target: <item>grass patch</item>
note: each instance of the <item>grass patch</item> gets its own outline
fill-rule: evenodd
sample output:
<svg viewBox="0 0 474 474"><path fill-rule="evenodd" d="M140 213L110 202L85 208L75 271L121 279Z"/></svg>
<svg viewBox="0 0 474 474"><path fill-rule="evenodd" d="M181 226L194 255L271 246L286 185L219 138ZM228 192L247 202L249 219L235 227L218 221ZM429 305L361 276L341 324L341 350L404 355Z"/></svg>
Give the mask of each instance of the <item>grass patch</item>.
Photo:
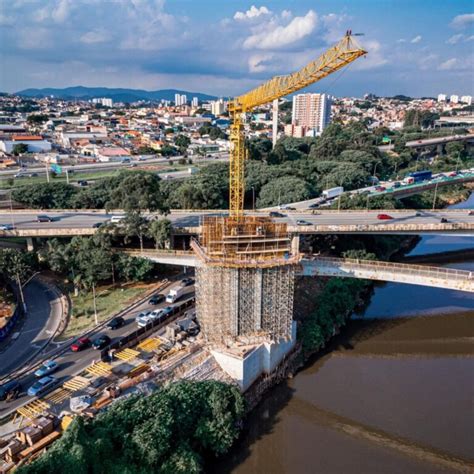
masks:
<svg viewBox="0 0 474 474"><path fill-rule="evenodd" d="M101 286L96 289L97 299L97 310L99 322L103 321L120 311L130 304L144 296L146 292L156 287L156 284L138 284L118 287L108 286ZM71 316L68 325L59 339L67 339L71 337L76 336L95 326L93 299L92 292L78 294L77 297L72 294L70 296L72 304Z"/></svg>

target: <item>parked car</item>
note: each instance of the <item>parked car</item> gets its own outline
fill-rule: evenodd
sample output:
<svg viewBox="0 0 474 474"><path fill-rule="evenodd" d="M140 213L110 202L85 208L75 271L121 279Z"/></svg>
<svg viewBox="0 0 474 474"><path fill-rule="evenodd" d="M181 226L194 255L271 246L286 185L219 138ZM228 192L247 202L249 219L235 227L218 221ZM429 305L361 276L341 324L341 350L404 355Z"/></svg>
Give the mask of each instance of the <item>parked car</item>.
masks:
<svg viewBox="0 0 474 474"><path fill-rule="evenodd" d="M148 302L151 305L157 305L162 302L165 301L165 295L161 294L156 294L152 296Z"/></svg>
<svg viewBox="0 0 474 474"><path fill-rule="evenodd" d="M28 389L27 394L30 396L39 396L43 394L57 383L57 379L51 376L47 376L40 379Z"/></svg>
<svg viewBox="0 0 474 474"><path fill-rule="evenodd" d="M125 323L125 321L123 317L116 317L114 318L108 322L107 327L108 328L112 330L118 329L118 328L122 327Z"/></svg>
<svg viewBox="0 0 474 474"><path fill-rule="evenodd" d="M59 366L57 362L50 360L48 360L43 363L40 368L39 368L34 372L35 376L40 378L48 375L54 372L58 369Z"/></svg>
<svg viewBox="0 0 474 474"><path fill-rule="evenodd" d="M50 216L46 215L38 215L37 218L37 222L53 222L54 220L54 218Z"/></svg>
<svg viewBox="0 0 474 474"><path fill-rule="evenodd" d="M194 284L194 279L190 278L185 278L181 280L182 287L183 286L189 286L193 284Z"/></svg>
<svg viewBox="0 0 474 474"><path fill-rule="evenodd" d="M10 401L16 399L20 393L22 389L21 384L16 380L12 380L0 386L0 401Z"/></svg>
<svg viewBox="0 0 474 474"><path fill-rule="evenodd" d="M393 219L393 217L387 214L378 214L377 217L378 220L389 220Z"/></svg>
<svg viewBox="0 0 474 474"><path fill-rule="evenodd" d="M87 337L82 337L84 338L77 339L79 340L75 343L71 345L71 350L74 352L78 352L88 348L91 344L91 340Z"/></svg>
<svg viewBox="0 0 474 474"><path fill-rule="evenodd" d="M10 224L0 224L0 230L6 231L13 230L14 228L14 226Z"/></svg>
<svg viewBox="0 0 474 474"><path fill-rule="evenodd" d="M99 350L103 349L111 343L111 338L106 335L102 335L98 337L92 342L92 347L97 350Z"/></svg>
<svg viewBox="0 0 474 474"><path fill-rule="evenodd" d="M270 217L275 217L277 218L282 217L286 217L285 215L279 212L275 211L271 211L269 214Z"/></svg>
<svg viewBox="0 0 474 474"><path fill-rule="evenodd" d="M296 223L297 225L304 226L313 225L309 222L304 220L297 220Z"/></svg>

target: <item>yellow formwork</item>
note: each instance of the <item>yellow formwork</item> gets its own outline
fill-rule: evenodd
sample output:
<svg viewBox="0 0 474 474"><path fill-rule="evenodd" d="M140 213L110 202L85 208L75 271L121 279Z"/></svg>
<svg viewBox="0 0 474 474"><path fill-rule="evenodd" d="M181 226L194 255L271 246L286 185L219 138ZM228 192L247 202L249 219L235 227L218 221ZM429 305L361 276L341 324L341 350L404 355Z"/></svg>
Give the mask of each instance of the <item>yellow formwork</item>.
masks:
<svg viewBox="0 0 474 474"><path fill-rule="evenodd" d="M17 410L13 420L14 423L19 416L21 418L20 423L25 418L32 420L43 414L50 408L50 404L42 400L35 400L22 407Z"/></svg>
<svg viewBox="0 0 474 474"><path fill-rule="evenodd" d="M83 389L89 385L91 380L84 377L78 376L74 377L63 384L63 388L67 389L74 392Z"/></svg>
<svg viewBox="0 0 474 474"><path fill-rule="evenodd" d="M139 354L140 356L140 352L132 349L128 349L128 348L114 354L114 357L121 360L126 362L135 359Z"/></svg>
<svg viewBox="0 0 474 474"><path fill-rule="evenodd" d="M151 352L157 349L161 344L161 340L157 338L148 338L140 343L136 348L145 352Z"/></svg>
<svg viewBox="0 0 474 474"><path fill-rule="evenodd" d="M112 371L112 367L110 364L103 362L98 362L93 364L89 367L85 369L87 372L93 375L98 376L109 376Z"/></svg>
<svg viewBox="0 0 474 474"><path fill-rule="evenodd" d="M57 404L62 402L67 399L73 394L70 390L63 388L59 388L54 391L48 395L44 397L44 401L45 400L53 404Z"/></svg>

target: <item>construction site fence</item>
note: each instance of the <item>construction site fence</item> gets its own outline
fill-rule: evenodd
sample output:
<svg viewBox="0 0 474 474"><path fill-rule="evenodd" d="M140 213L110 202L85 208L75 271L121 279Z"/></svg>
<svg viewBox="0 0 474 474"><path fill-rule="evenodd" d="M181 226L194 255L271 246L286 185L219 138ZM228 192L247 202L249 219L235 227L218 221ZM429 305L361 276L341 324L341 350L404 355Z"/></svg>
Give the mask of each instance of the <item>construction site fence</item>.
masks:
<svg viewBox="0 0 474 474"><path fill-rule="evenodd" d="M361 224L339 225L322 225L318 224L303 226L288 226L288 232L305 233L327 233L340 232L344 233L357 232L387 233L392 232L424 232L447 231L460 230L464 231L469 230L474 230L474 223L460 223L426 224Z"/></svg>
<svg viewBox="0 0 474 474"><path fill-rule="evenodd" d="M446 278L465 281L466 280L474 280L474 272L470 271L424 265L405 264L367 260L320 257L316 257L310 260L320 263L337 267L343 266L355 269L380 270L423 276L446 279Z"/></svg>
<svg viewBox="0 0 474 474"><path fill-rule="evenodd" d="M158 320L152 321L145 326L136 330L111 344L101 351L101 358L104 362L109 359L110 350L125 349L135 345L161 327L167 324L172 317L178 315L184 310L191 307L195 304L195 298L193 297L174 307L172 311L167 316L165 320L160 321Z"/></svg>

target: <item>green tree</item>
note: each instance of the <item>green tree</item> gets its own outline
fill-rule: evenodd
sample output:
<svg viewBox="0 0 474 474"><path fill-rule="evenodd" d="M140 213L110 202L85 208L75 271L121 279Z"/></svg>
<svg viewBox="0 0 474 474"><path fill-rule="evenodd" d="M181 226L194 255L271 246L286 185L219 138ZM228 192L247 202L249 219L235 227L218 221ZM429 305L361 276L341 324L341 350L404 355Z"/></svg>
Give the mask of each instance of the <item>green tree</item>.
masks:
<svg viewBox="0 0 474 474"><path fill-rule="evenodd" d="M141 215L139 211L132 210L134 211L128 211L124 220L120 223L120 227L126 238L126 244L130 241L129 239L133 237L138 237L140 245L140 248L143 252L143 241L145 237L149 232L149 223L148 219Z"/></svg>
<svg viewBox="0 0 474 474"><path fill-rule="evenodd" d="M19 144L15 144L12 149L12 154L16 156L18 156L24 154L28 152L28 145L27 145L23 143L17 143Z"/></svg>
<svg viewBox="0 0 474 474"><path fill-rule="evenodd" d="M290 203L308 199L311 197L311 191L308 184L303 179L291 176L287 176L276 179L263 186L257 201L257 207L263 207L274 206L280 204Z"/></svg>
<svg viewBox="0 0 474 474"><path fill-rule="evenodd" d="M175 144L181 151L185 151L187 149L191 142L190 138L185 135L181 134L177 136L175 140Z"/></svg>
<svg viewBox="0 0 474 474"><path fill-rule="evenodd" d="M165 248L169 244L171 237L172 227L172 223L167 219L156 219L151 221L149 227L148 232L148 236L154 240L156 249Z"/></svg>
<svg viewBox="0 0 474 474"><path fill-rule="evenodd" d="M16 201L23 204L28 207L33 208L47 209L62 208L71 208L74 204L74 198L78 190L72 185L64 183L36 183L25 186L22 186L13 190L12 194L12 198Z"/></svg>
<svg viewBox="0 0 474 474"><path fill-rule="evenodd" d="M49 116L45 114L32 114L27 117L27 121L29 124L36 125L40 125L49 120Z"/></svg>

